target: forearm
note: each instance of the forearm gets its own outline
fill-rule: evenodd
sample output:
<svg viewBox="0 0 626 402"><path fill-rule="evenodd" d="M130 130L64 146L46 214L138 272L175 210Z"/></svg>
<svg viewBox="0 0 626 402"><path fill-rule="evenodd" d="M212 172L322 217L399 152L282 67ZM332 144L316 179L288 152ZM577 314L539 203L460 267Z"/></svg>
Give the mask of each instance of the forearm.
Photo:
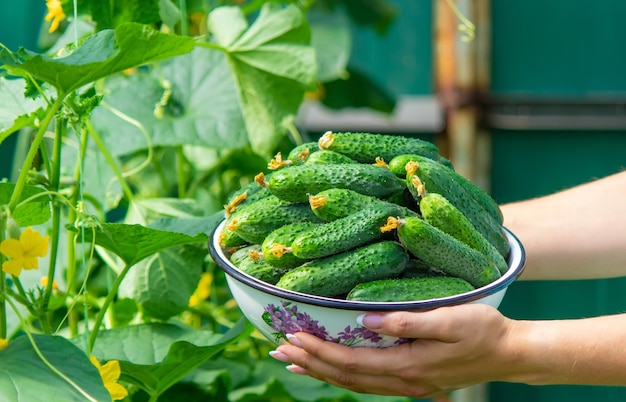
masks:
<svg viewBox="0 0 626 402"><path fill-rule="evenodd" d="M626 276L626 172L623 172L551 195L534 199L503 205L504 225L518 236L526 251L527 258L526 267L521 279L578 279Z"/></svg>
<svg viewBox="0 0 626 402"><path fill-rule="evenodd" d="M521 382L534 385L551 384L584 384L607 385L626 385L626 314L575 320L518 321L512 324L503 348L506 352L509 370L500 380L504 381Z"/></svg>

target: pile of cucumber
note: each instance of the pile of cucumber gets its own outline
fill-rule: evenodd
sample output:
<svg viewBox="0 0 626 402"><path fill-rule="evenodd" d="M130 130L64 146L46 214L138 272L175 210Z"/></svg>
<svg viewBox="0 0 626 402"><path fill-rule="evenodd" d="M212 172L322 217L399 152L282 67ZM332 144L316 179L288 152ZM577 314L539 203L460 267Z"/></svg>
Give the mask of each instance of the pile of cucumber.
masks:
<svg viewBox="0 0 626 402"><path fill-rule="evenodd" d="M285 159L279 152L268 164L269 174L260 173L253 182L231 195L225 208L226 221L219 238L220 244L236 267L251 276L281 288L313 295L350 300L383 302L423 300L454 295L487 285L500 277L507 269L509 246L502 224L502 215L498 204L482 189L456 172L451 164L433 143L416 138L369 133L327 132L316 142L305 143L292 149Z"/></svg>

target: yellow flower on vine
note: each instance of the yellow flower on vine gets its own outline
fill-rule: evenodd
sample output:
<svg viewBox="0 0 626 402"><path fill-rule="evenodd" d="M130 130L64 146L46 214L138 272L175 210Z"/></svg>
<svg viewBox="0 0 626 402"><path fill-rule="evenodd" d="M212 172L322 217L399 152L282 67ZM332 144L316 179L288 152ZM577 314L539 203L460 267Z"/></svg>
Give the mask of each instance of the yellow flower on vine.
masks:
<svg viewBox="0 0 626 402"><path fill-rule="evenodd" d="M213 278L213 274L204 272L206 273L202 273L196 290L191 296L189 300L189 307L194 307L198 306L201 301L206 299L209 297Z"/></svg>
<svg viewBox="0 0 626 402"><path fill-rule="evenodd" d="M62 5L60 0L46 0L46 5L48 12L44 20L48 22L52 21L51 25L48 32L51 33L58 29L60 22L66 18L66 15L63 10Z"/></svg>
<svg viewBox="0 0 626 402"><path fill-rule="evenodd" d="M113 400L122 400L129 394L125 387L117 383L121 373L119 361L115 360L111 360L102 366L94 355L89 357L92 364L98 369L104 385Z"/></svg>
<svg viewBox="0 0 626 402"><path fill-rule="evenodd" d="M42 237L40 233L34 230L28 226L21 234L19 240L11 238L3 240L0 244L0 253L10 258L1 265L3 271L12 275L17 276L21 273L22 269L27 270L38 269L38 257L44 257L48 251L48 244L49 236Z"/></svg>
<svg viewBox="0 0 626 402"><path fill-rule="evenodd" d="M5 349L8 345L9 341L7 338L0 338L0 350L1 350Z"/></svg>

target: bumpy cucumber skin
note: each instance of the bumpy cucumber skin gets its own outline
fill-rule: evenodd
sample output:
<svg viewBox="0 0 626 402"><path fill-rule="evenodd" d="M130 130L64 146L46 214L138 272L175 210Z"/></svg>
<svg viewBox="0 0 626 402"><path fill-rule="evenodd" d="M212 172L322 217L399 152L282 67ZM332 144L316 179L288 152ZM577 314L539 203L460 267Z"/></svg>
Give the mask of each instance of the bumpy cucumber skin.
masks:
<svg viewBox="0 0 626 402"><path fill-rule="evenodd" d="M232 231L225 227L223 227L221 233L219 240L220 247L237 247L250 244L248 242L239 236L236 232Z"/></svg>
<svg viewBox="0 0 626 402"><path fill-rule="evenodd" d="M424 185L427 193L437 193L442 195L446 198L467 217L474 226L490 243L494 245L503 257L506 258L510 250L510 246L502 226L501 222L485 209L482 203L454 178L453 172L448 169L444 169L442 165L425 162L418 162L419 166L416 173ZM412 183L412 176L407 174L406 181L407 187L418 203L422 196Z"/></svg>
<svg viewBox="0 0 626 402"><path fill-rule="evenodd" d="M421 155L438 161L440 154L438 147L434 144L425 140L397 135L388 135L368 133L345 132L332 133L333 139L331 144L325 148L322 147L323 137L318 142L320 145L320 149L326 149L341 153L361 163L375 163L377 156L387 161L400 154L407 154L411 153Z"/></svg>
<svg viewBox="0 0 626 402"><path fill-rule="evenodd" d="M288 167L274 172L268 183L268 187L271 193L277 197L290 202L306 202L309 194L315 194L321 191L332 188L347 188L365 194L381 198L387 197L396 193L400 192L406 188L405 182L392 173L388 169L372 165L358 163L356 164L306 164Z"/></svg>
<svg viewBox="0 0 626 402"><path fill-rule="evenodd" d="M467 281L475 287L482 287L498 279L501 275L497 267L481 253L430 224L420 218L412 217L404 217L397 229L397 234L400 241L412 255L437 268L451 276L459 277Z"/></svg>
<svg viewBox="0 0 626 402"><path fill-rule="evenodd" d="M253 277L262 281L273 285L277 283L282 276L289 270L285 268L279 268L268 264L262 256L255 261L248 254L250 250L261 252L261 245L255 244L236 250L231 256L230 261L241 271Z"/></svg>
<svg viewBox="0 0 626 402"><path fill-rule="evenodd" d="M229 204L238 196L242 194L247 191L246 198L236 207L238 208L244 205L250 204L267 196L271 194L267 188L260 186L257 182L253 181L233 192L228 196L227 200L227 204ZM266 180L271 177L271 173L267 173L269 174L265 174Z"/></svg>
<svg viewBox="0 0 626 402"><path fill-rule="evenodd" d="M274 230L284 225L296 222L322 222L313 212L307 203L264 203L262 200L236 212L228 218L227 224L234 223L235 228L232 230L242 238L252 244L261 244L268 235Z"/></svg>
<svg viewBox="0 0 626 402"><path fill-rule="evenodd" d="M395 206L400 216L415 215L416 212L395 203L359 193L353 190L348 189L332 188L315 194L325 199L324 205L313 208L313 212L324 221L331 221L342 218L367 208L377 205L388 206Z"/></svg>
<svg viewBox="0 0 626 402"><path fill-rule="evenodd" d="M435 193L429 193L421 198L420 205L420 210L425 221L456 238L485 255L489 260L493 262L502 274L507 271L508 265L505 259L500 253L474 226L460 210L451 203L442 195Z"/></svg>
<svg viewBox="0 0 626 402"><path fill-rule="evenodd" d="M346 294L355 286L360 283L381 279L396 277L403 271L409 258L408 253L400 244L394 241L381 241L341 253L311 261L289 271L276 283L277 287L303 293L328 297L340 297Z"/></svg>
<svg viewBox="0 0 626 402"><path fill-rule="evenodd" d="M253 251L258 253L262 253L261 244L249 244L251 245L243 246L238 248L230 255L229 260L231 263L237 267L244 261L248 260L250 251Z"/></svg>
<svg viewBox="0 0 626 402"><path fill-rule="evenodd" d="M295 147L289 152L287 159L291 161L293 165L298 165L303 163L307 160L309 155L320 150L317 141L312 142L306 142ZM309 151L304 158L302 153L306 151Z"/></svg>
<svg viewBox="0 0 626 402"><path fill-rule="evenodd" d="M389 170L400 177L406 177L406 172L405 167L407 162L412 161L416 162L422 166L422 170L429 172L428 174L438 178L438 182L441 182L440 186L449 186L451 190L456 187L462 188L465 193L479 204L501 225L503 221L503 217L502 212L499 206L492 197L481 188L463 176L441 163L437 164L433 164L431 160L417 155L405 154L407 155L400 155L392 160L388 164Z"/></svg>
<svg viewBox="0 0 626 402"><path fill-rule="evenodd" d="M308 222L296 222L279 227L271 232L264 240L262 244L262 251L265 261L270 265L281 268L293 268L302 264L309 260L296 257L292 252L285 252L282 256L278 257L274 256L271 251L273 245L278 244L290 247L294 239L299 235L321 224L320 223Z"/></svg>
<svg viewBox="0 0 626 402"><path fill-rule="evenodd" d="M434 277L410 278L385 279L357 284L346 296L346 300L359 301L386 302L394 302L415 301L442 298L469 292L475 289L471 284L464 280L456 277L438 276Z"/></svg>
<svg viewBox="0 0 626 402"><path fill-rule="evenodd" d="M447 158L441 157L436 161L430 158L425 157L421 155L413 154L400 154L388 161L388 167L391 172L402 178L406 177L406 171L405 167L407 163L411 161L416 162L421 162L425 161L429 163L437 162L446 168L454 171L452 164Z"/></svg>
<svg viewBox="0 0 626 402"><path fill-rule="evenodd" d="M327 164L332 163L359 163L347 156L337 152L326 150L321 150L310 154L308 158L305 163L323 163Z"/></svg>
<svg viewBox="0 0 626 402"><path fill-rule="evenodd" d="M397 216L401 207L391 205L375 205L344 217L318 226L296 237L291 245L293 254L299 258L312 259L323 257L348 250L381 239L387 235L379 229L386 223L388 216Z"/></svg>

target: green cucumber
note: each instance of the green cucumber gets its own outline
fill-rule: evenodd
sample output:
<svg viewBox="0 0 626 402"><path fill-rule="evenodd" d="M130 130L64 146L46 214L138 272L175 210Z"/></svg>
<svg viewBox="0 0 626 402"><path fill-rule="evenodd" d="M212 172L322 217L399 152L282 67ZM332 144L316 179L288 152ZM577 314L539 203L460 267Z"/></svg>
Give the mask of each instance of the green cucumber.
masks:
<svg viewBox="0 0 626 402"><path fill-rule="evenodd" d="M282 268L293 268L309 260L296 257L292 252L291 245L294 239L299 235L321 224L318 223L307 222L297 222L285 225L276 229L266 236L262 244L262 252L266 262L271 265Z"/></svg>
<svg viewBox="0 0 626 402"><path fill-rule="evenodd" d="M442 164L435 164L430 160L417 155L411 155L407 154L398 156L389 162L389 170L400 177L406 177L406 165L410 162L417 162L419 167L417 173L419 177L421 171L425 171L427 176L431 176L437 181L436 186L443 188L448 188L452 191L457 188L462 188L462 191L474 200L493 216L498 223L502 225L503 219L502 212L497 202L486 192L474 183L458 173ZM426 189L432 192L438 192L431 189Z"/></svg>
<svg viewBox="0 0 626 402"><path fill-rule="evenodd" d="M397 220L397 234L400 241L413 256L452 276L462 278L476 287L482 287L498 279L501 275L497 267L481 253L418 217L406 217Z"/></svg>
<svg viewBox="0 0 626 402"><path fill-rule="evenodd" d="M273 285L277 283L282 276L288 271L288 269L280 268L268 264L261 253L260 245L252 245L247 247L241 248L235 251L231 257L230 260L239 270L253 277L262 281Z"/></svg>
<svg viewBox="0 0 626 402"><path fill-rule="evenodd" d="M424 161L420 162L408 162L406 182L407 187L418 203L424 193L439 193L447 199L467 217L474 226L499 252L506 259L510 250L510 246L500 220L487 210L479 197L456 179L459 175L439 164Z"/></svg>
<svg viewBox="0 0 626 402"><path fill-rule="evenodd" d="M422 197L419 205L422 216L425 221L447 233L485 255L488 259L494 263L501 273L507 272L508 266L507 262L497 249L480 233L461 211L440 194L434 193L428 193Z"/></svg>
<svg viewBox="0 0 626 402"><path fill-rule="evenodd" d="M340 153L328 150L322 150L315 152L311 153L305 163L359 163L347 156Z"/></svg>
<svg viewBox="0 0 626 402"><path fill-rule="evenodd" d="M410 215L415 215L415 212L407 208L391 202L374 197L362 194L350 189L332 188L320 192L314 195L309 196L309 203L314 213L320 218L325 221L330 221L345 217L352 214L375 205L396 205L401 216Z"/></svg>
<svg viewBox="0 0 626 402"><path fill-rule="evenodd" d="M277 197L290 202L308 202L308 194L314 194L330 188L347 188L365 194L381 198L390 196L404 190L406 186L405 182L385 168L377 166L359 163L355 164L305 164L281 169L273 173L267 185L271 193Z"/></svg>
<svg viewBox="0 0 626 402"><path fill-rule="evenodd" d="M296 222L322 222L313 212L307 203L290 203L283 201L276 202L272 197L267 197L237 211L230 216L226 221L225 227L229 230L233 231L242 238L248 242L254 244L261 244L267 236L274 230L284 225Z"/></svg>
<svg viewBox="0 0 626 402"><path fill-rule="evenodd" d="M388 205L374 205L344 217L325 223L305 232L294 239L291 245L292 253L299 258L308 259L315 259L342 252L383 238L387 235L381 228L385 225L389 216L399 216L401 207L393 204Z"/></svg>
<svg viewBox="0 0 626 402"><path fill-rule="evenodd" d="M224 248L227 247L237 247L249 244L247 241L240 237L237 233L233 231L228 229L227 227L223 227L218 237L219 245Z"/></svg>
<svg viewBox="0 0 626 402"><path fill-rule="evenodd" d="M438 148L435 144L421 139L397 135L345 132L326 132L318 141L319 148L333 151L341 153L361 163L375 163L377 157L387 161L400 154L407 154L411 153L421 155L435 160L439 159L440 153Z"/></svg>
<svg viewBox="0 0 626 402"><path fill-rule="evenodd" d="M224 207L226 217L230 216L237 208L254 203L256 201L271 195L267 187L263 185L265 180L272 175L271 173L267 174L260 173L259 175L255 176L255 180L247 184L229 195L227 199L227 203ZM263 183L259 183L261 180Z"/></svg>
<svg viewBox="0 0 626 402"><path fill-rule="evenodd" d="M475 289L471 284L464 280L456 277L438 276L434 277L410 278L401 278L385 279L362 283L357 285L350 291L346 297L347 300L357 301L390 302L418 301L448 297L468 292Z"/></svg>
<svg viewBox="0 0 626 402"><path fill-rule="evenodd" d="M421 162L425 161L430 162L437 162L446 168L455 171L451 163L447 158L441 157L436 161L430 158L425 157L421 155L413 154L400 154L388 161L388 167L391 172L395 174L399 177L406 178L406 164L409 162Z"/></svg>
<svg viewBox="0 0 626 402"><path fill-rule="evenodd" d="M409 259L408 252L396 241L381 241L331 256L310 261L289 271L276 283L277 287L307 294L330 297L342 297L358 284L379 279L397 277L404 269Z"/></svg>
<svg viewBox="0 0 626 402"><path fill-rule="evenodd" d="M295 147L289 152L287 159L291 161L292 165L296 165L304 163L312 153L319 151L319 147L317 141L312 142L306 142Z"/></svg>
<svg viewBox="0 0 626 402"><path fill-rule="evenodd" d="M229 260L232 264L239 268L240 265L250 259L256 260L262 256L262 249L260 244L252 244L238 248L230 255ZM252 256L256 256L253 258Z"/></svg>

